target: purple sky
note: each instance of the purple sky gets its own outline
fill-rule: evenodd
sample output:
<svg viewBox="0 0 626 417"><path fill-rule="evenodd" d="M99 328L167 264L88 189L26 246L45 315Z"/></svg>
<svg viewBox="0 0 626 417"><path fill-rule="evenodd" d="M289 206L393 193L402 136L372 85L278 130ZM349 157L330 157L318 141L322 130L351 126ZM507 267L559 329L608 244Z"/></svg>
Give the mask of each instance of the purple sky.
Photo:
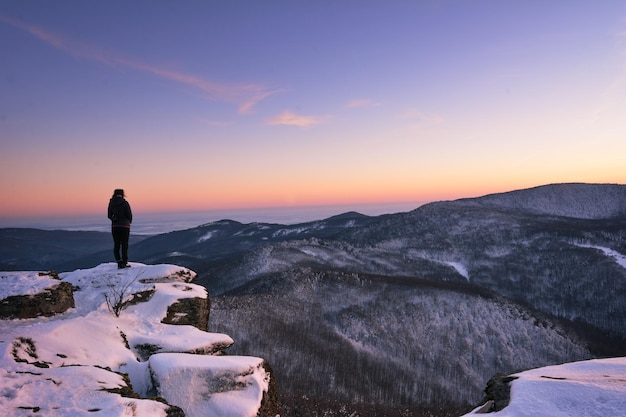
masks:
<svg viewBox="0 0 626 417"><path fill-rule="evenodd" d="M137 207L143 211L419 201L466 197L556 182L626 182L626 1L272 1L53 1L3 1L0 6L0 187L3 198L0 217L99 212L115 187L124 187Z"/></svg>

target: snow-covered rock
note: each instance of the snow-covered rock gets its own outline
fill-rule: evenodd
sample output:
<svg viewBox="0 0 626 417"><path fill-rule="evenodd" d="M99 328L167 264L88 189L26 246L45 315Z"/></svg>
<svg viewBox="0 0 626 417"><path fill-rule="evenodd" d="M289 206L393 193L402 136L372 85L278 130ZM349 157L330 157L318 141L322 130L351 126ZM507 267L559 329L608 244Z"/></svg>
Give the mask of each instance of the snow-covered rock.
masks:
<svg viewBox="0 0 626 417"><path fill-rule="evenodd" d="M500 411L489 413L489 404L477 408L465 416L488 413L492 417L623 417L626 412L626 358L612 358L608 359L597 359L544 367L510 375L510 403Z"/></svg>
<svg viewBox="0 0 626 417"><path fill-rule="evenodd" d="M149 363L151 374L156 382L157 394L171 402L180 405L186 412L187 417L222 416L255 416L263 398L264 393L268 391L270 375L266 371L260 358L237 356L217 356L165 354L151 356Z"/></svg>
<svg viewBox="0 0 626 417"><path fill-rule="evenodd" d="M50 316L61 313L74 306L72 287L70 283L60 281L58 275L54 272L24 272L22 273L0 273L0 288L2 288L2 298L0 298L0 319L22 319L43 316Z"/></svg>
<svg viewBox="0 0 626 417"><path fill-rule="evenodd" d="M146 265L133 263L131 268L120 269L112 262L89 269L60 274L61 282L72 287L76 306L54 316L0 321L0 415L29 416L33 413L42 416L90 416L97 411L108 416L143 416L150 417L182 415L193 416L256 416L270 383L270 376L261 358L218 356L234 342L229 336L200 330L207 325L191 323L180 301L192 299L208 300L206 288L189 282L196 276L191 270L173 265ZM33 296L58 284L59 280L33 272L3 272L0 302L14 296ZM167 404L152 399L156 394L165 399ZM172 312L170 307L177 304L180 308ZM166 323L185 323L179 326Z"/></svg>

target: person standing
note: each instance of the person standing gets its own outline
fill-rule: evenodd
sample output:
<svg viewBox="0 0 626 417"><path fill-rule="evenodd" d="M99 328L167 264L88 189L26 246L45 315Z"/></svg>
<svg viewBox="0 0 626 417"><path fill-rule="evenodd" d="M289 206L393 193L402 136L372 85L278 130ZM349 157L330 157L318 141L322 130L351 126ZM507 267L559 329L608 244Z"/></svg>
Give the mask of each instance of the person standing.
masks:
<svg viewBox="0 0 626 417"><path fill-rule="evenodd" d="M108 209L108 217L112 223L112 233L114 244L114 255L119 268L131 267L128 263L128 251L130 232L130 226L132 222L132 213L130 205L125 198L125 194L123 189L116 189L113 194L109 202Z"/></svg>

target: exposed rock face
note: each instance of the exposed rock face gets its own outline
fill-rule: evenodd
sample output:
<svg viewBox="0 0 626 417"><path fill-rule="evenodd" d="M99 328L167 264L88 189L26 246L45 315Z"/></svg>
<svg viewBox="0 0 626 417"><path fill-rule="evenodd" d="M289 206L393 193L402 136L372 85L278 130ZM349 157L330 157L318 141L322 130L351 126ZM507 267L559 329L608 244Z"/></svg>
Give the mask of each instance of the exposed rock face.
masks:
<svg viewBox="0 0 626 417"><path fill-rule="evenodd" d="M481 408L481 413L497 412L505 408L510 403L510 382L518 378L517 377L503 374L495 374L488 382L485 390L486 396L483 401L487 407Z"/></svg>
<svg viewBox="0 0 626 417"><path fill-rule="evenodd" d="M210 301L208 297L204 298L195 297L181 299L168 307L167 315L161 322L165 324L186 325L191 325L203 331L207 331L210 311Z"/></svg>
<svg viewBox="0 0 626 417"><path fill-rule="evenodd" d="M259 417L272 417L279 416L281 411L281 404L278 387L274 375L275 375L270 365L267 361L263 361L262 366L270 377L268 389L264 394L258 414Z"/></svg>
<svg viewBox="0 0 626 417"><path fill-rule="evenodd" d="M0 319L22 319L33 318L43 316L47 317L62 313L75 306L72 288L72 286L69 282L59 282L35 294L16 295L12 295L0 300ZM50 275L54 277L53 273L41 273L38 275Z"/></svg>

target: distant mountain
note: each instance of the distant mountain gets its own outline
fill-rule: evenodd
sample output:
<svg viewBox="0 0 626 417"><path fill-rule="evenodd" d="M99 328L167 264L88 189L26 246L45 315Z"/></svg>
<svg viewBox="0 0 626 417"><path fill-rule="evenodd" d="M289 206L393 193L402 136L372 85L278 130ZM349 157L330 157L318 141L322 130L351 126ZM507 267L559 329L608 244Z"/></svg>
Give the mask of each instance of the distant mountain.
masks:
<svg viewBox="0 0 626 417"><path fill-rule="evenodd" d="M595 184L572 183L568 184L556 184L537 187L529 189L489 195L472 200L479 204L492 207L513 210L521 210L553 216L563 216L582 219L604 219L626 217L626 186L611 184Z"/></svg>
<svg viewBox="0 0 626 417"><path fill-rule="evenodd" d="M349 212L323 220L291 225L260 223L243 224L233 220L223 220L202 225L190 229L153 236L131 245L130 256L133 260L149 263L173 263L184 265L198 271L206 271L207 263L257 248L271 243L310 238L329 238L344 230L361 227L371 222L373 218L354 212ZM86 267L111 260L111 248L60 265L61 270L67 271Z"/></svg>
<svg viewBox="0 0 626 417"><path fill-rule="evenodd" d="M191 268L199 274L198 282L208 288L213 300L211 326L236 338L233 353L259 355L271 361L283 392L294 409L309 401L339 401L346 404L375 402L398 407L409 407L442 415L470 405L482 399L482 389L491 375L599 356L626 356L626 186L605 184L557 184L469 199L429 203L410 212L371 217L354 212L300 225L246 224L226 220L148 238L131 246L131 259L147 263L171 263ZM87 267L110 259L110 249L64 263L66 270Z"/></svg>
<svg viewBox="0 0 626 417"><path fill-rule="evenodd" d="M107 249L107 261L112 258L112 239L110 233L77 231L53 230L55 231L21 228L1 228L0 233L0 270L6 271L25 270L41 270L58 269L66 263L74 263L79 258ZM143 236L131 236L131 244L138 242L144 238Z"/></svg>
<svg viewBox="0 0 626 417"><path fill-rule="evenodd" d="M306 238L265 245L224 259L197 265L197 270L204 272L200 280L215 294L227 293L266 274L301 268L327 269L392 276L413 277L438 281L465 282L494 291L544 312L572 320L578 320L626 338L626 320L615 320L626 315L624 300L614 294L626 294L626 272L622 255L626 253L626 217L601 219L586 219L539 215L536 210L508 209L482 204L480 198L425 205L411 212L374 218L361 227L342 230L328 239ZM609 205L606 201L597 199L596 204L603 208ZM521 201L531 201L520 192Z"/></svg>

